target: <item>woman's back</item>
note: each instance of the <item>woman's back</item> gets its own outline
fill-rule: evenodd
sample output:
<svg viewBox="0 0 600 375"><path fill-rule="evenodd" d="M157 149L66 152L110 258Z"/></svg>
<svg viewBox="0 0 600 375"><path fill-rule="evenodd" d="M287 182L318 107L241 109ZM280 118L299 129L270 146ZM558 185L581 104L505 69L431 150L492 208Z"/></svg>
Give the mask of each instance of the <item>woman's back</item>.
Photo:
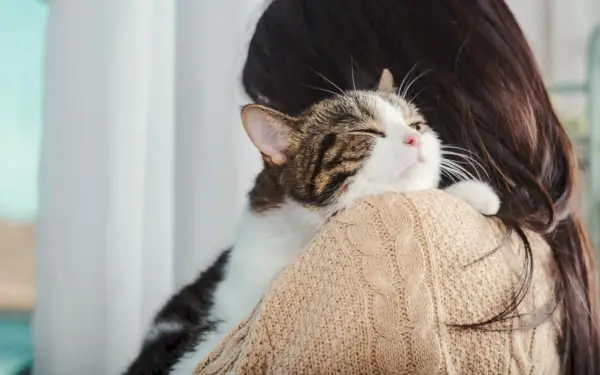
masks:
<svg viewBox="0 0 600 375"><path fill-rule="evenodd" d="M370 198L335 217L295 263L282 274L251 317L239 326L197 370L198 374L226 373L321 374L335 373L352 374L420 373L425 374L559 374L558 340L561 311L556 310L543 317L530 315L553 299L554 287L551 252L541 236L529 233L534 267L528 290L518 309L521 319L511 319L488 326L486 330L473 330L454 327L490 319L518 293L523 281L524 249L516 234L509 235L499 220L484 217L467 204L438 190ZM534 324L540 317L546 320L541 326Z"/></svg>
<svg viewBox="0 0 600 375"><path fill-rule="evenodd" d="M541 324L548 312L557 307L562 311L557 348L563 374L600 375L600 326L598 314L595 256L586 231L579 217L578 198L577 163L570 140L554 111L532 53L518 24L503 0L326 0L273 0L261 16L251 41L243 75L244 88L253 101L271 106L286 113L294 114L335 91L366 88L376 82L379 72L386 66L400 82L404 76L403 93L421 109L427 122L439 135L443 143L471 155L471 159L454 159L473 175L478 174L496 190L503 203L497 218L516 235L525 255L521 271L521 284L516 293L484 321L474 319L456 328L464 333L476 329L485 331L517 314L526 296L536 292L532 272L539 267L528 231L536 232L548 242L555 289L545 305L538 306L533 323ZM453 179L447 175L441 186L448 186Z"/></svg>

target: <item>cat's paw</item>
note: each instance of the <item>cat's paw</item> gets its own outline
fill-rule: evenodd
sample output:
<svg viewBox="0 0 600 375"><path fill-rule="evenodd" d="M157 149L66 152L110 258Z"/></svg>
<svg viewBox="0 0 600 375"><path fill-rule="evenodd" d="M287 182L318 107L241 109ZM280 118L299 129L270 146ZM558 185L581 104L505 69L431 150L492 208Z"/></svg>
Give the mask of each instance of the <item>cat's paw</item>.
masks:
<svg viewBox="0 0 600 375"><path fill-rule="evenodd" d="M499 197L492 187L486 183L474 180L470 180L466 181L460 181L450 186L445 189L446 192L459 198L465 201L475 208L478 211L484 215L492 216L497 214L500 208L501 203Z"/></svg>

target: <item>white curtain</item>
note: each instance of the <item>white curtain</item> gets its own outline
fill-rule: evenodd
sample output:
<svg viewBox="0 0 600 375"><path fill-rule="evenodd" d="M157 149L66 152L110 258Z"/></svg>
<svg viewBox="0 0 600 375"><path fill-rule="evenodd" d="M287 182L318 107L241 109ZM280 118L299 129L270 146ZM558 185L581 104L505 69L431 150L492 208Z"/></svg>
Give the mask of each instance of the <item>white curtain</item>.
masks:
<svg viewBox="0 0 600 375"><path fill-rule="evenodd" d="M259 159L245 138L239 124L238 107L246 101L239 87L240 70L255 20L263 8L263 0L198 1L193 0L52 0L47 36L46 96L40 184L40 211L37 252L37 299L34 319L35 373L41 375L118 374L134 356L145 328L158 308L175 288L190 281L221 250L231 242L232 232L247 191L259 166Z"/></svg>

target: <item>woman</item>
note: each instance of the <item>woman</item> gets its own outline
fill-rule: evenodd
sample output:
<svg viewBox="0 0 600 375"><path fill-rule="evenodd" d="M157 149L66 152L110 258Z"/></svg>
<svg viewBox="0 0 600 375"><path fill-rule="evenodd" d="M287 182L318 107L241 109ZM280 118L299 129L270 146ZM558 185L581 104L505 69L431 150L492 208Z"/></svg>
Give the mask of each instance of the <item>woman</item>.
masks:
<svg viewBox="0 0 600 375"><path fill-rule="evenodd" d="M395 77L405 77L406 94L422 109L427 121L445 143L466 149L477 158L504 203L498 216L522 255L516 256L520 273L509 294L495 289L512 277L496 270L506 260L491 248L478 249L473 245L487 235L485 246L507 239L497 232L463 227L483 224L458 204L432 193L409 197L407 202L394 205L397 212L416 202L428 208L412 208L396 218L399 223L408 215L425 227L456 225L447 234L479 232L456 256L471 263L457 262L452 268L433 260L422 268L414 263L410 253L426 245L402 246L407 262L437 286L463 289L459 293L433 294L436 319L418 323L434 331L432 341L410 341L399 361L410 361L410 370L396 370L401 373L511 373L527 368L527 373L600 374L600 337L598 327L594 259L592 248L577 209L577 166L570 142L553 109L531 51L510 10L502 0L274 0L261 17L251 41L243 75L244 89L254 101L294 115L338 89L371 88L383 68L389 68ZM368 346L370 355L357 348L355 354L340 355L344 343L330 344L332 331L348 339L347 332L355 331L378 312L393 309L393 305L370 310L358 302L344 312L353 319L333 321L335 302L314 305L313 298L352 300L334 281L344 277L339 269L359 272L350 266L332 266L323 259L325 253L341 262L350 252L340 243L326 241L355 219L370 220L371 208L394 203L382 197L366 203L331 224L291 269L284 273L250 319L235 332L198 369L198 373L218 373L234 369L239 372L318 373L361 373L366 368L383 373L382 367L360 367L399 354L392 344L402 340L402 330L391 330L386 334L390 346ZM506 353L520 347L522 356L510 355L504 360L486 344L507 345ZM437 241L428 257L445 256L443 245L449 239L427 239L429 244ZM495 276L493 280L482 278L454 280L475 271L468 266L483 267L476 272ZM435 368L415 357L432 352L441 359ZM329 285L327 294L320 289L307 292L302 280L308 276L314 285ZM450 222L462 219L442 217L447 210L465 214L463 226ZM444 301L451 296L471 295L472 303ZM479 342L479 347L459 341L466 336ZM369 332L367 328L351 337L359 341ZM386 267L385 262L372 266L371 273ZM453 344L444 339L444 332L458 339ZM395 281L398 288L413 281ZM464 314L454 320L448 311ZM407 315L389 313L390 320ZM483 256L469 258L470 250ZM362 253L374 250L363 244ZM403 296L395 306L402 310ZM545 344L535 344L543 334ZM285 328L283 320L295 323ZM499 368L485 367L494 362ZM477 174L473 163L469 171Z"/></svg>

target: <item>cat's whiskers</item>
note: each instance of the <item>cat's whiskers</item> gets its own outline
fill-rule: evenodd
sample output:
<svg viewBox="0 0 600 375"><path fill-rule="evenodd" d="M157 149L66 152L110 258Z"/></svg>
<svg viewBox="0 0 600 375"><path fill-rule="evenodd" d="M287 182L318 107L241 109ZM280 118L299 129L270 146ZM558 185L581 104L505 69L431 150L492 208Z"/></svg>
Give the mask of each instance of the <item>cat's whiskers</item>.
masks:
<svg viewBox="0 0 600 375"><path fill-rule="evenodd" d="M482 165L475 159L476 155L473 151L468 150L461 147L450 145L442 145L442 147L441 147L443 151L454 150L450 152L455 152L457 156L468 158L476 162L482 167Z"/></svg>
<svg viewBox="0 0 600 375"><path fill-rule="evenodd" d="M442 155L442 159L445 160L446 164L454 165L455 167L459 169L465 173L470 176L473 176L473 173L466 168L465 167L461 162L461 160L456 160L448 158L444 158Z"/></svg>
<svg viewBox="0 0 600 375"><path fill-rule="evenodd" d="M396 93L397 93L398 96L400 96L402 91L403 91L406 80L409 79L410 76L415 68L417 67L418 63L415 63L409 70L405 75L399 85Z"/></svg>
<svg viewBox="0 0 600 375"><path fill-rule="evenodd" d="M447 149L454 149L465 152L466 153L473 155L475 155L476 154L472 151L465 148L453 145L443 145L442 148Z"/></svg>
<svg viewBox="0 0 600 375"><path fill-rule="evenodd" d="M454 152L458 152L464 157L468 156L472 158L477 157L477 154L470 150L460 147L452 145L442 145L442 150L454 150Z"/></svg>
<svg viewBox="0 0 600 375"><path fill-rule="evenodd" d="M442 160L441 167L442 173L446 172L447 174L457 177L458 181L465 180L475 179L475 178L455 163L451 162L452 161Z"/></svg>
<svg viewBox="0 0 600 375"><path fill-rule="evenodd" d="M414 103L423 92L424 90L425 92L426 87L424 87L420 90L410 98L407 98L408 101Z"/></svg>
<svg viewBox="0 0 600 375"><path fill-rule="evenodd" d="M477 155L473 152L469 150L460 147L448 145L442 145L442 150L446 152L449 150L453 150L455 151L450 151L456 153L456 155L461 157L464 158L468 158L479 165L482 169L484 169L482 164L476 159Z"/></svg>
<svg viewBox="0 0 600 375"><path fill-rule="evenodd" d="M351 75L353 87L353 88L356 92L356 87L354 71L354 62L352 56L351 59Z"/></svg>
<svg viewBox="0 0 600 375"><path fill-rule="evenodd" d="M460 171L465 175L470 178L475 179L475 176L469 171L461 165L457 161L449 159L444 159L443 163L447 165L451 166Z"/></svg>
<svg viewBox="0 0 600 375"><path fill-rule="evenodd" d="M454 183L459 182L465 180L465 178L459 174L458 174L452 169L447 167L443 167L445 168L442 168L442 174L445 175L450 178L451 182Z"/></svg>
<svg viewBox="0 0 600 375"><path fill-rule="evenodd" d="M443 165L441 167L441 174L447 176L452 182L453 183L460 181L458 180L456 175L454 171L450 168L447 167Z"/></svg>
<svg viewBox="0 0 600 375"><path fill-rule="evenodd" d="M415 83L420 79L433 70L429 69L426 69L417 76L407 84L403 91L401 92L401 96L402 98L406 98L410 89L414 83Z"/></svg>
<svg viewBox="0 0 600 375"><path fill-rule="evenodd" d="M460 166L464 169L463 164L465 164L471 167L475 172L475 173L480 181L481 179L481 175L478 168L477 167L478 162L475 160L456 153L450 152L446 152L442 151L442 156L447 156L449 155L460 158L458 160L448 159Z"/></svg>
<svg viewBox="0 0 600 375"><path fill-rule="evenodd" d="M302 86L313 89L328 93L341 98L342 94L336 92L323 88L315 86L305 84L301 84Z"/></svg>
<svg viewBox="0 0 600 375"><path fill-rule="evenodd" d="M315 70L311 68L308 68L316 74L318 75L324 80L329 83L335 88L340 91L338 92L343 95L345 94L345 91L343 90L337 85L332 81L322 74Z"/></svg>
<svg viewBox="0 0 600 375"><path fill-rule="evenodd" d="M477 175L477 177L481 180L480 169L489 179L489 175L481 163L475 158L475 154L468 150L464 149L460 147L443 145L441 150L442 156L446 155L450 155L458 158L461 160L457 160L458 164L462 162L470 165Z"/></svg>

